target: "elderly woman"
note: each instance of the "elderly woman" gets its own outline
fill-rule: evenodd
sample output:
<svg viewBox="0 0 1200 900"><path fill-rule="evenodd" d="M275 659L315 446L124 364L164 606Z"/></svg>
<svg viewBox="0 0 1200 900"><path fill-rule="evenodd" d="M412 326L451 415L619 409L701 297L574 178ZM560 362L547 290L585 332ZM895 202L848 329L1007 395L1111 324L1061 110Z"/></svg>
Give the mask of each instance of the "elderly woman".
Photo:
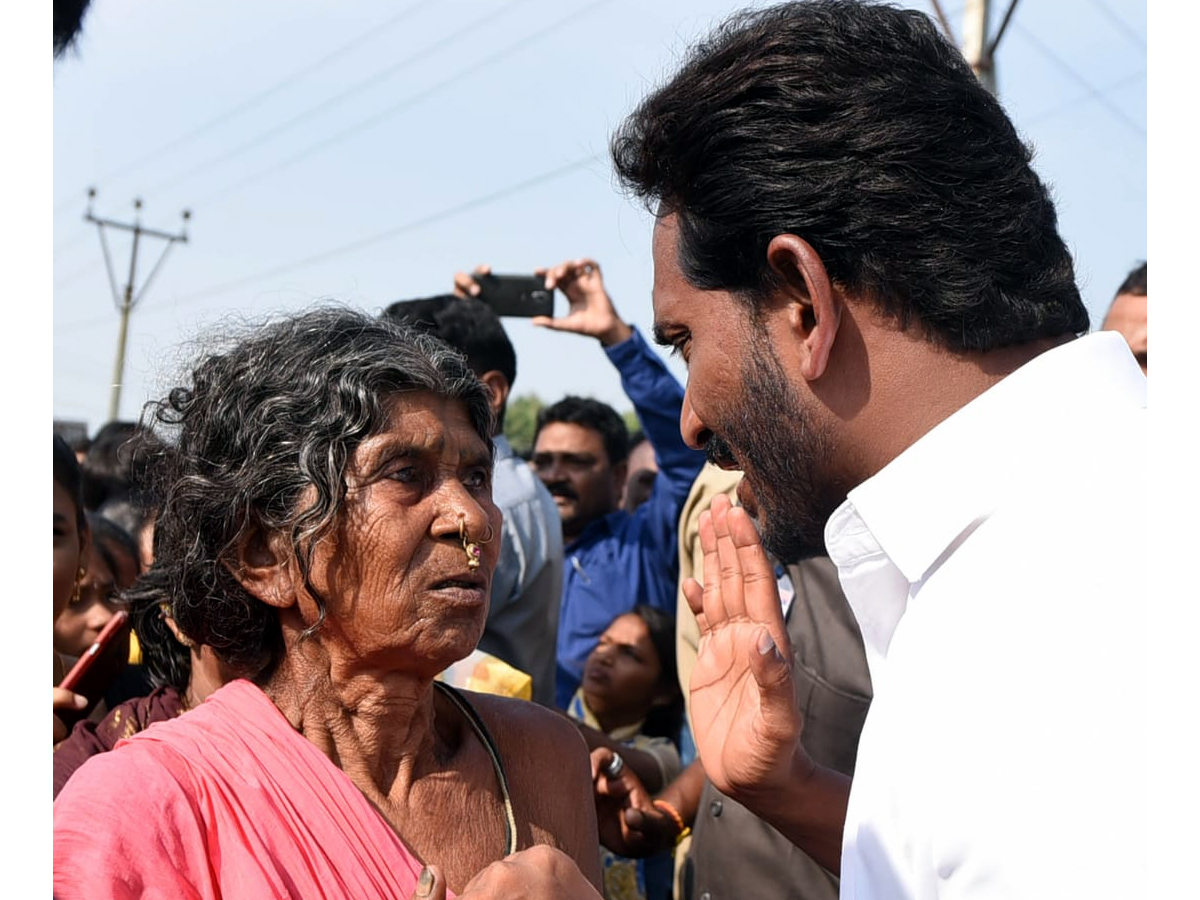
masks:
<svg viewBox="0 0 1200 900"><path fill-rule="evenodd" d="M152 568L132 594L137 602L163 602L184 638L209 647L234 678L186 714L146 729L81 766L54 803L54 895L59 899L117 896L403 898L432 888L426 864L437 873L436 890L477 894L543 862L545 871L567 872L586 896L600 880L589 761L585 745L572 723L532 703L452 690L437 680L438 673L473 650L484 626L501 517L491 499L491 425L486 390L456 353L439 343L361 313L328 306L274 322L200 361L187 386L174 389L152 410L153 426L172 448L156 471L163 481Z"/></svg>

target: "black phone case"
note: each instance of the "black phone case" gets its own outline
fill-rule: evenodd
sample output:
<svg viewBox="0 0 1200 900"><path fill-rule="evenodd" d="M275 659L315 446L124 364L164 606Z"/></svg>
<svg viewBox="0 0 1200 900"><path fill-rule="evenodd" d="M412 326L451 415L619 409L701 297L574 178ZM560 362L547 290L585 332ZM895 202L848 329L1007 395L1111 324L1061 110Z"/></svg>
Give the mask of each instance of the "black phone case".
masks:
<svg viewBox="0 0 1200 900"><path fill-rule="evenodd" d="M492 308L498 316L519 317L553 316L553 291L545 288L543 278L538 276L512 275L472 275L481 288L480 298Z"/></svg>

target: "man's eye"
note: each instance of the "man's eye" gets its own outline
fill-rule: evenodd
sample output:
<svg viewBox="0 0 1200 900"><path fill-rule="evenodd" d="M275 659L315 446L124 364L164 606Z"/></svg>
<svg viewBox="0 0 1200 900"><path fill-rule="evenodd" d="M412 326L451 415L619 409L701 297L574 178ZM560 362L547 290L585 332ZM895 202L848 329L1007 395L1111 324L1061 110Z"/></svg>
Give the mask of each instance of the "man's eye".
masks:
<svg viewBox="0 0 1200 900"><path fill-rule="evenodd" d="M396 469L389 473L388 478L403 483L413 483L419 480L419 472L416 466L408 466Z"/></svg>

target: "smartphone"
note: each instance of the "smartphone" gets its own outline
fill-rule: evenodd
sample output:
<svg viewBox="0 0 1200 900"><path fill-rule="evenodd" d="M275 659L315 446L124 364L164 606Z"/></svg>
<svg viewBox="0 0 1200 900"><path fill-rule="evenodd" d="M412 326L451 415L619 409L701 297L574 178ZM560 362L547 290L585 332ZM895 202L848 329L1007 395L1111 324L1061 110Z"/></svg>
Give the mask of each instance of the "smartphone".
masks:
<svg viewBox="0 0 1200 900"><path fill-rule="evenodd" d="M488 304L498 316L519 317L552 316L554 292L545 288L544 278L536 275L473 274L473 278L481 287L479 298Z"/></svg>
<svg viewBox="0 0 1200 900"><path fill-rule="evenodd" d="M129 614L126 610L118 610L106 625L95 641L76 662L58 686L80 694L88 698L88 705L84 710L56 709L55 713L69 728L74 722L86 717L100 700L117 674L128 661L131 625Z"/></svg>

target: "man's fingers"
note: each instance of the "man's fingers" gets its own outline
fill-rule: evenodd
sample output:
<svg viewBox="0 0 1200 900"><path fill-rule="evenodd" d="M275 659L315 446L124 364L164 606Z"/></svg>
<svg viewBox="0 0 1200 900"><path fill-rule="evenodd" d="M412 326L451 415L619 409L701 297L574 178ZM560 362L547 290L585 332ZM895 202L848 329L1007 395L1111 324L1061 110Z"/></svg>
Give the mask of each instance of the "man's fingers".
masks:
<svg viewBox="0 0 1200 900"><path fill-rule="evenodd" d="M708 625L703 606L703 585L693 577L687 577L682 584L682 588L686 602L696 618L700 633L704 635L708 630Z"/></svg>
<svg viewBox="0 0 1200 900"><path fill-rule="evenodd" d="M731 507L726 516L729 538L737 557L745 613L751 620L766 624L785 659L790 657L791 649L783 617L775 569L762 546L760 536L749 514L742 507Z"/></svg>
<svg viewBox="0 0 1200 900"><path fill-rule="evenodd" d="M733 540L730 529L730 513L733 507L730 498L724 494L720 494L713 498L710 509L719 565L719 582L725 615L731 619L741 618L746 615L745 591L744 579L737 547ZM706 560L706 579L708 573Z"/></svg>
<svg viewBox="0 0 1200 900"><path fill-rule="evenodd" d="M781 648L775 642L767 628L761 628L758 633L754 652L750 654L749 667L759 690L759 702L761 706L763 723L772 731L778 731L772 737L782 742L791 742L798 739L799 733L792 733L797 716L795 690L791 667Z"/></svg>
<svg viewBox="0 0 1200 900"><path fill-rule="evenodd" d="M711 506L708 510L702 511L698 519L698 531L702 552L702 574L703 580L702 609L705 620L710 628L728 620L722 593L721 568L716 535L713 522L713 514Z"/></svg>

